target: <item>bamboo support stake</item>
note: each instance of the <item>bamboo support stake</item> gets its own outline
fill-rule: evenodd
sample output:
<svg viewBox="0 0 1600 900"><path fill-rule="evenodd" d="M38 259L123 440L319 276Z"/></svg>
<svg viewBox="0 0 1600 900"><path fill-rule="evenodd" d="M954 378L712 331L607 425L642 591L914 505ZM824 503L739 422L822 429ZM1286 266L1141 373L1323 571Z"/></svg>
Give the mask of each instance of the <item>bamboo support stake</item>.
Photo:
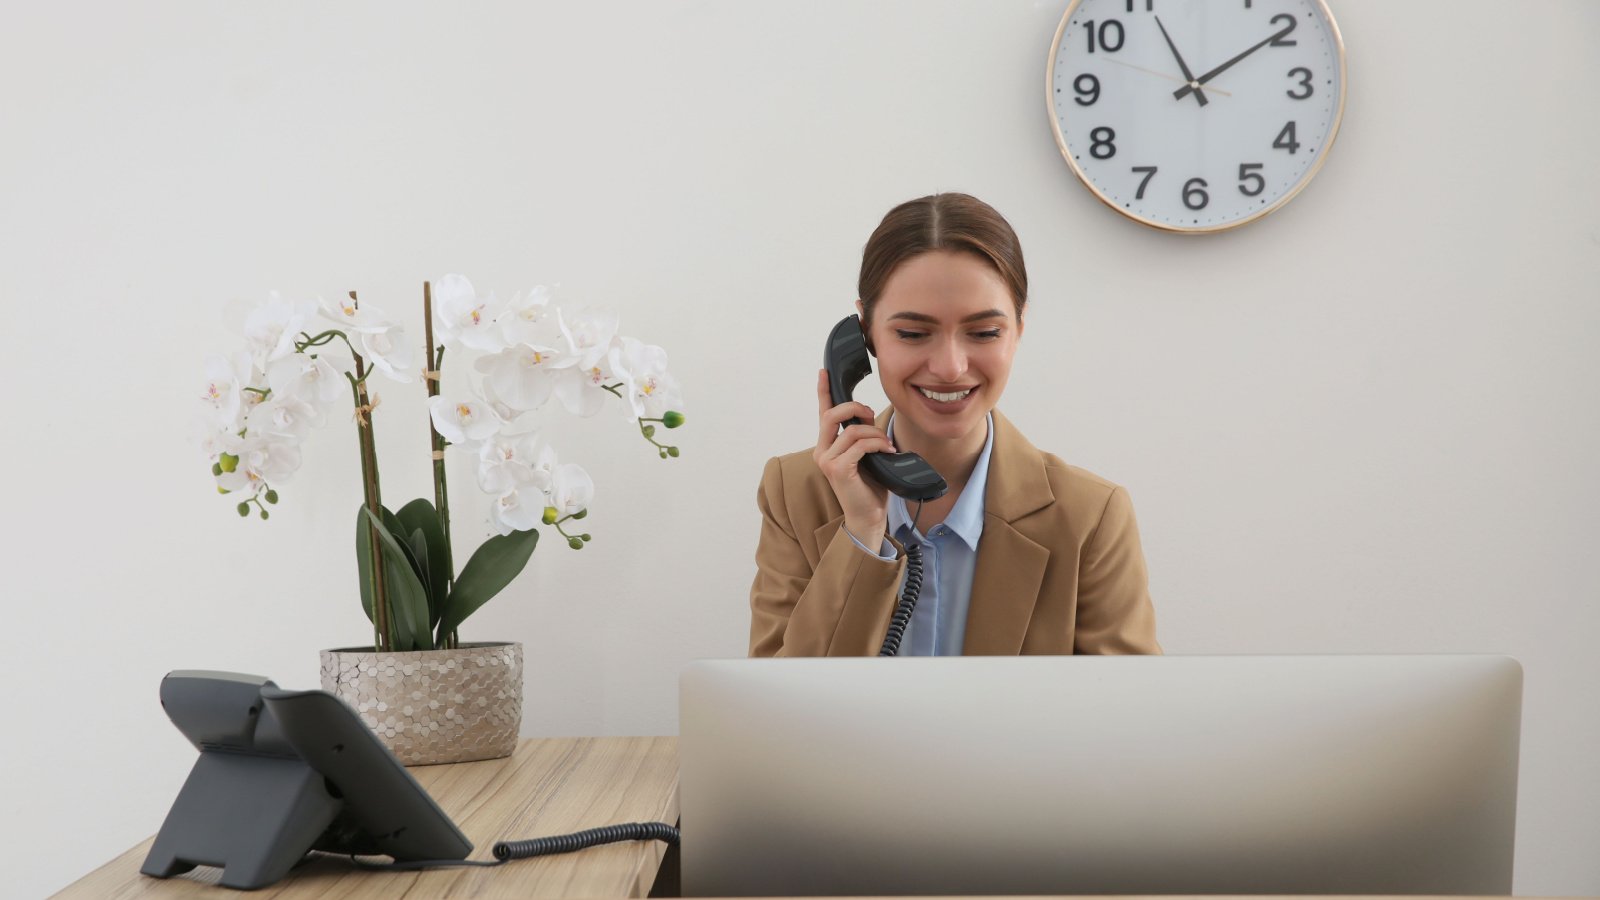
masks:
<svg viewBox="0 0 1600 900"><path fill-rule="evenodd" d="M366 370L362 356L354 354L356 379L354 387L365 504L374 517L382 522L382 510L370 403L365 381ZM368 522L368 530L371 552L373 617L378 639L375 651L382 652L392 649L389 606L385 583L381 543L374 523ZM350 298L358 303L356 291L349 291Z"/></svg>
<svg viewBox="0 0 1600 900"><path fill-rule="evenodd" d="M454 570L444 449L446 442L433 426L430 415L430 445L435 494L435 505L443 537L446 569L447 593L453 589ZM442 375L442 348L435 345L433 333L431 282L425 281L423 287L426 373L424 379L430 400L440 394ZM456 642L456 635L439 636L439 643L451 648Z"/></svg>

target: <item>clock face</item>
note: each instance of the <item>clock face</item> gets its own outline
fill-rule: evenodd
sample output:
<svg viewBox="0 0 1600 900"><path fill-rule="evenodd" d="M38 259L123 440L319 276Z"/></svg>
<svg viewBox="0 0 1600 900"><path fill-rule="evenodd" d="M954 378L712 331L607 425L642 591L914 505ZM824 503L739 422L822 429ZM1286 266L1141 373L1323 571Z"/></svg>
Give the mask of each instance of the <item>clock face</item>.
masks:
<svg viewBox="0 0 1600 900"><path fill-rule="evenodd" d="M1058 145L1072 171L1106 204L1135 220L1160 229L1187 232L1220 231L1258 218L1289 201L1319 169L1338 130L1344 99L1344 49L1338 30L1323 0L1073 0L1056 31L1047 73L1047 99Z"/></svg>

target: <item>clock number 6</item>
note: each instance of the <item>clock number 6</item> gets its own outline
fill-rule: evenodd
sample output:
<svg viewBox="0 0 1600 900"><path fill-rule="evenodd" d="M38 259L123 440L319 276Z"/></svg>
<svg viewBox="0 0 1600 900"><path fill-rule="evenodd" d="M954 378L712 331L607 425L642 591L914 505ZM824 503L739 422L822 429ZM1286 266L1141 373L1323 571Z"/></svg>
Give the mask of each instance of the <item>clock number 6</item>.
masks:
<svg viewBox="0 0 1600 900"><path fill-rule="evenodd" d="M1252 170L1258 170L1264 168L1264 163L1240 163L1238 179L1240 183L1238 189L1245 196L1254 197L1260 195L1265 187L1264 177ZM1253 181L1255 185L1253 191L1245 186L1245 181Z"/></svg>
<svg viewBox="0 0 1600 900"><path fill-rule="evenodd" d="M1116 150L1114 146L1115 133L1112 128L1102 126L1092 130L1090 134L1092 141L1089 154L1096 159L1102 160L1112 158L1115 154Z"/></svg>
<svg viewBox="0 0 1600 900"><path fill-rule="evenodd" d="M1197 211L1205 208L1209 201L1209 196L1204 189L1209 184L1202 178L1197 177L1189 179L1185 184L1183 190L1183 203L1188 209Z"/></svg>

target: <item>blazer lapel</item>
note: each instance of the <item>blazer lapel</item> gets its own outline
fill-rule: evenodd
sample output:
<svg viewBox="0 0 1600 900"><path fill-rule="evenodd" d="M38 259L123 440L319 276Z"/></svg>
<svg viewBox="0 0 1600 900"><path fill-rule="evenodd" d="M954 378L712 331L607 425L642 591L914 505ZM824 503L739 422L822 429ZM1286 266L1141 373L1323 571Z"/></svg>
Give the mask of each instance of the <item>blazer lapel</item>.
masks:
<svg viewBox="0 0 1600 900"><path fill-rule="evenodd" d="M1043 456L998 410L994 410L995 435L985 496L984 532L980 538L963 647L965 655L1014 655L1020 652L1051 554L1048 548L1028 538L1012 523L1055 502L1045 469ZM820 549L826 547L844 520L842 515L815 530ZM877 425L885 429L893 409L887 408L877 416Z"/></svg>
<svg viewBox="0 0 1600 900"><path fill-rule="evenodd" d="M994 417L996 431L986 489L984 531L980 538L963 648L965 655L1016 655L1020 650L1035 607L1051 551L1016 529L1014 522L1054 502L1042 456L996 409Z"/></svg>

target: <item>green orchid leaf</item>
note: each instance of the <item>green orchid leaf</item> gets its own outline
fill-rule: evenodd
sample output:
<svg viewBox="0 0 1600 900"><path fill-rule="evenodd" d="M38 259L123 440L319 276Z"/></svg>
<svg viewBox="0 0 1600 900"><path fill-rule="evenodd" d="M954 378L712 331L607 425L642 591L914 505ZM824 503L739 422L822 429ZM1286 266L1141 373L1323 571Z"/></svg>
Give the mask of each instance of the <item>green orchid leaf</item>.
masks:
<svg viewBox="0 0 1600 900"><path fill-rule="evenodd" d="M361 596L363 608L369 620L375 622L373 606L374 581L371 538L374 530L378 533L380 541L385 537L385 530L373 528L373 518L364 504L358 508L357 547L358 568L361 574ZM392 567L385 560L384 574L390 597L389 638L393 650L411 649L415 642L415 637L408 621L393 614L395 606L395 584L398 580L398 571L391 574Z"/></svg>
<svg viewBox="0 0 1600 900"><path fill-rule="evenodd" d="M428 627L426 589L409 559L410 552L387 528L379 527L378 532L382 546L383 568L386 589L390 597L396 636L396 650L433 649ZM370 521L375 525L382 525L380 518L363 508Z"/></svg>
<svg viewBox="0 0 1600 900"><path fill-rule="evenodd" d="M430 573L430 561L427 554L426 538L420 529L414 529L410 533L405 543L412 556L413 564L418 568L420 580L424 587L428 610L430 630L436 619L434 611L439 604L432 591Z"/></svg>
<svg viewBox="0 0 1600 900"><path fill-rule="evenodd" d="M360 586L360 597L363 609L368 619L375 622L373 608L373 595L374 589L372 563L371 523L366 514L366 508L363 504L358 510L356 537L356 548Z"/></svg>
<svg viewBox="0 0 1600 900"><path fill-rule="evenodd" d="M425 537L427 545L426 557L430 603L430 626L436 627L440 619L453 575L441 520L431 502L423 497L409 502L396 513L397 517L408 532L420 529Z"/></svg>
<svg viewBox="0 0 1600 900"><path fill-rule="evenodd" d="M500 592L524 569L536 546L540 534L536 529L491 537L481 545L464 567L451 592L438 631L441 638L456 630L465 619Z"/></svg>

